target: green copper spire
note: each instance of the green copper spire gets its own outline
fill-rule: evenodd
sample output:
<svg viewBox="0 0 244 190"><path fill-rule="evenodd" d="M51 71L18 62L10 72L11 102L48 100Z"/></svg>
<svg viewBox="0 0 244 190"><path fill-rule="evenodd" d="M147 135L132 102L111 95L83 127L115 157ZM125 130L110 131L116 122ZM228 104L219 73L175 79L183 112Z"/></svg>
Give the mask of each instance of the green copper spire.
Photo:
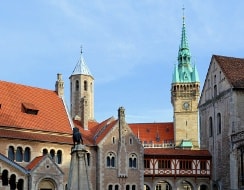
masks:
<svg viewBox="0 0 244 190"><path fill-rule="evenodd" d="M184 11L184 7L183 10L183 22L181 38L181 42L179 47L178 56L178 64L174 70L172 82L174 83L178 83L182 82L184 83L195 82L199 82L199 79L198 74L196 70L196 67L193 68L191 64L191 55L187 39L186 30L185 20Z"/></svg>

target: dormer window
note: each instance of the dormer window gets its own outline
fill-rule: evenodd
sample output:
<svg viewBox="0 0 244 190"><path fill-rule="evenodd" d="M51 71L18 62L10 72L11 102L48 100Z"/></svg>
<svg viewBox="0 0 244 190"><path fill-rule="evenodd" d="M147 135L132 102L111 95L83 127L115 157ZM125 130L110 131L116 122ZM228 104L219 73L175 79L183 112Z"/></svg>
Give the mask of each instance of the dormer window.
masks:
<svg viewBox="0 0 244 190"><path fill-rule="evenodd" d="M29 103L22 103L22 105L24 113L35 115L37 115L39 110L38 111L37 107L34 106L36 105Z"/></svg>

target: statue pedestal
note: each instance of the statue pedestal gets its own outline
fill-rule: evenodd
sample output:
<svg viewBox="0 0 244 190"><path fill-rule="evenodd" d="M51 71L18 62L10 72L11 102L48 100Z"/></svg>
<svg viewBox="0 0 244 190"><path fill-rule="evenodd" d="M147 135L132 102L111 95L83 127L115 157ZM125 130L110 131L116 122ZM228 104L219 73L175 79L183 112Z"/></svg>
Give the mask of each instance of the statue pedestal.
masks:
<svg viewBox="0 0 244 190"><path fill-rule="evenodd" d="M86 155L87 151L85 146L81 144L77 144L73 149L72 147L71 155L71 159L69 173L68 186L68 190L90 190L89 180L88 176L87 163L87 157Z"/></svg>

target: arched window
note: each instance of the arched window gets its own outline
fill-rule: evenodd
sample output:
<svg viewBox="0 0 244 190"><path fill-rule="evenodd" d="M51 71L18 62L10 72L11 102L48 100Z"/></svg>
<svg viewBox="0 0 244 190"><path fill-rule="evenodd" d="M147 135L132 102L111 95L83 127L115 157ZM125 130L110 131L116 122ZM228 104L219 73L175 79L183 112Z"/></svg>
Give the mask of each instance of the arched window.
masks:
<svg viewBox="0 0 244 190"><path fill-rule="evenodd" d="M129 140L129 144L132 145L133 144L133 140L130 136Z"/></svg>
<svg viewBox="0 0 244 190"><path fill-rule="evenodd" d="M130 155L129 160L129 168L137 168L137 158L136 153L135 155L134 153Z"/></svg>
<svg viewBox="0 0 244 190"><path fill-rule="evenodd" d="M80 81L76 80L75 85L75 90L78 91L79 91L79 82Z"/></svg>
<svg viewBox="0 0 244 190"><path fill-rule="evenodd" d="M136 185L132 185L132 190L136 190Z"/></svg>
<svg viewBox="0 0 244 190"><path fill-rule="evenodd" d="M113 185L109 185L108 188L108 190L113 190Z"/></svg>
<svg viewBox="0 0 244 190"><path fill-rule="evenodd" d="M214 97L218 96L217 95L217 85L214 85Z"/></svg>
<svg viewBox="0 0 244 190"><path fill-rule="evenodd" d="M8 186L8 171L7 170L3 170L2 175L2 186Z"/></svg>
<svg viewBox="0 0 244 190"><path fill-rule="evenodd" d="M119 190L119 185L115 185L115 190Z"/></svg>
<svg viewBox="0 0 244 190"><path fill-rule="evenodd" d="M24 153L24 160L25 162L29 162L30 160L31 155L30 154L30 148L28 147L26 147Z"/></svg>
<svg viewBox="0 0 244 190"><path fill-rule="evenodd" d="M55 162L55 150L52 149L50 152L51 159L52 158Z"/></svg>
<svg viewBox="0 0 244 190"><path fill-rule="evenodd" d="M90 166L90 153L87 153L87 165Z"/></svg>
<svg viewBox="0 0 244 190"><path fill-rule="evenodd" d="M15 190L16 188L16 175L12 174L10 177L9 183L10 185L10 190Z"/></svg>
<svg viewBox="0 0 244 190"><path fill-rule="evenodd" d="M16 154L16 161L18 162L22 162L23 160L23 152L22 147L17 147Z"/></svg>
<svg viewBox="0 0 244 190"><path fill-rule="evenodd" d="M43 149L43 155L42 153L43 156L48 154L48 150L47 149Z"/></svg>
<svg viewBox="0 0 244 190"><path fill-rule="evenodd" d="M209 120L209 137L212 137L213 135L213 124L212 117L210 117Z"/></svg>
<svg viewBox="0 0 244 190"><path fill-rule="evenodd" d="M221 134L221 115L219 112L217 115L217 134Z"/></svg>
<svg viewBox="0 0 244 190"><path fill-rule="evenodd" d="M130 185L126 185L126 190L130 190Z"/></svg>
<svg viewBox="0 0 244 190"><path fill-rule="evenodd" d="M109 167L114 168L115 166L115 154L111 152L109 153L108 154L106 159L107 161L107 167Z"/></svg>
<svg viewBox="0 0 244 190"><path fill-rule="evenodd" d="M8 158L13 161L15 157L14 148L13 146L9 146L8 153Z"/></svg>
<svg viewBox="0 0 244 190"><path fill-rule="evenodd" d="M24 180L23 179L19 179L17 185L17 190L24 190Z"/></svg>
<svg viewBox="0 0 244 190"><path fill-rule="evenodd" d="M87 81L84 81L84 91L87 91Z"/></svg>
<svg viewBox="0 0 244 190"><path fill-rule="evenodd" d="M63 151L59 150L57 152L57 163L60 164L62 163L62 152Z"/></svg>

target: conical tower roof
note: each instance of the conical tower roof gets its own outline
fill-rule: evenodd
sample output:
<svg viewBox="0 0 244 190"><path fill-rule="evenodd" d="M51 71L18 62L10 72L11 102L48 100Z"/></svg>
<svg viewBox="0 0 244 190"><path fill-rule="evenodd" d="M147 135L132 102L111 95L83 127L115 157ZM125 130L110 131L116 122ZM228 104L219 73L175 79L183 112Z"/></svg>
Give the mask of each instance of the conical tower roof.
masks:
<svg viewBox="0 0 244 190"><path fill-rule="evenodd" d="M84 75L88 75L92 76L92 75L88 67L85 62L84 58L82 54L83 53L81 49L81 53L80 58L77 63L72 73L72 75L80 75L80 74Z"/></svg>

